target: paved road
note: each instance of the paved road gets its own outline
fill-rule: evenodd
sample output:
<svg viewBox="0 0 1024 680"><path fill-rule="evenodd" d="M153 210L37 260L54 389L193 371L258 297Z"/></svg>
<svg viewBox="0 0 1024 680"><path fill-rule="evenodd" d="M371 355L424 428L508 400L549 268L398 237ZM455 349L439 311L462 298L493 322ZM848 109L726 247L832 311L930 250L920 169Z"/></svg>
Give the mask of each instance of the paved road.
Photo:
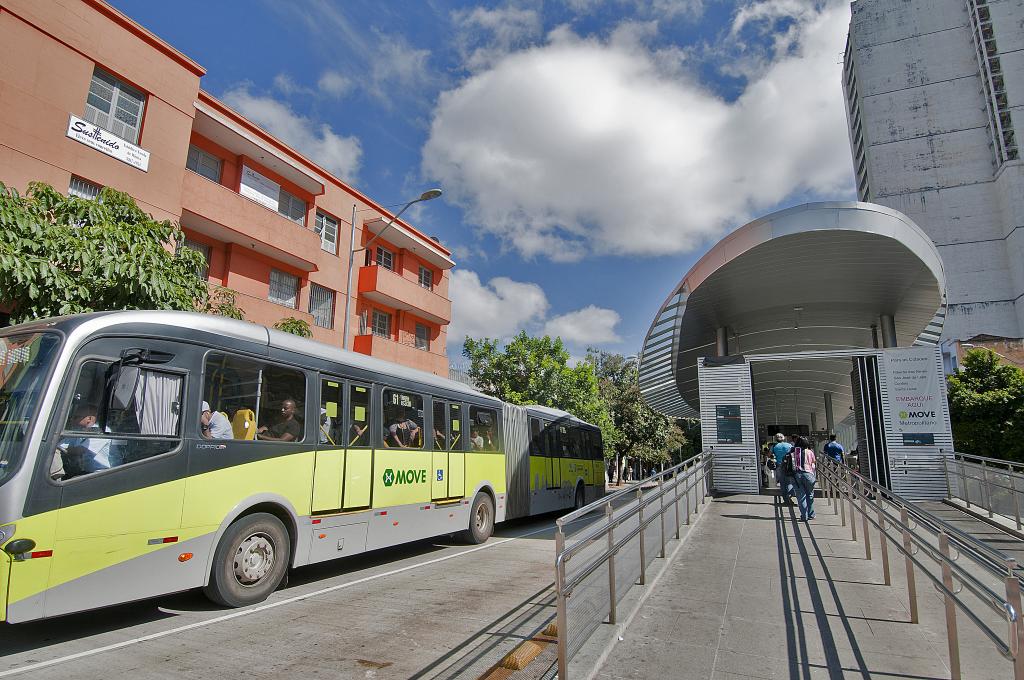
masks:
<svg viewBox="0 0 1024 680"><path fill-rule="evenodd" d="M135 679L196 677L307 678L477 678L523 639L537 633L555 615L550 591L553 569L553 516L503 524L489 542L476 548L436 539L306 568L293 573L290 584L261 605L241 610L223 610L209 603L200 593L192 592L51 620L14 626L0 624L0 677L63 678L129 677Z"/></svg>

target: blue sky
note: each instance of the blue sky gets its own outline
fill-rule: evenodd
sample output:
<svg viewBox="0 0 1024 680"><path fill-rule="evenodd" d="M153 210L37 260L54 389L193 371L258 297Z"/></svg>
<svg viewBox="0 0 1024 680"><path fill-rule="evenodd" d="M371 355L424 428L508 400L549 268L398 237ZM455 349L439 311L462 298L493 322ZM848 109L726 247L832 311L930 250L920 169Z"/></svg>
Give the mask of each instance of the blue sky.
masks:
<svg viewBox="0 0 1024 680"><path fill-rule="evenodd" d="M659 305L695 261L723 234L762 214L811 200L849 200L855 195L839 73L850 9L846 0L560 0L493 3L312 0L229 2L112 0L115 6L206 67L202 86L382 203L399 204L432 186L442 186L446 196L411 210L411 221L452 248L458 263L452 281L453 318L448 353L456 358L464 335L508 338L520 329L562 335L575 357L589 346L635 354Z"/></svg>

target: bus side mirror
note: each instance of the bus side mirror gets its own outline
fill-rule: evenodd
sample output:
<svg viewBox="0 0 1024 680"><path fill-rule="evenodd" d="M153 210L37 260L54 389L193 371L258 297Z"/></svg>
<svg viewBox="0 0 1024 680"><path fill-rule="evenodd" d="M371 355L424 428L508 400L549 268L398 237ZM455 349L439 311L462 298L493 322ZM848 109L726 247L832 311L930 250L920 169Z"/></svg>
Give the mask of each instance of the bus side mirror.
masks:
<svg viewBox="0 0 1024 680"><path fill-rule="evenodd" d="M7 543L3 548L6 553L13 555L19 555L30 552L36 547L36 543L32 539L22 538L20 539L15 539Z"/></svg>
<svg viewBox="0 0 1024 680"><path fill-rule="evenodd" d="M120 365L111 390L109 402L109 409L119 411L127 410L131 404L142 372L138 366Z"/></svg>

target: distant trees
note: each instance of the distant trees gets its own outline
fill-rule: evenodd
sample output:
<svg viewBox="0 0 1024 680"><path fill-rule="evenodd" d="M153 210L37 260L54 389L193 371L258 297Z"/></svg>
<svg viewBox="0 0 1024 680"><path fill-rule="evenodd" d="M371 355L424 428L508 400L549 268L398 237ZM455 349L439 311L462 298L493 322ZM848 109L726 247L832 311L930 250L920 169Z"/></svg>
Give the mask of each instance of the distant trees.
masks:
<svg viewBox="0 0 1024 680"><path fill-rule="evenodd" d="M273 327L278 330L296 335L305 338L312 338L312 329L307 321L293 317L286 317L275 323Z"/></svg>
<svg viewBox="0 0 1024 680"><path fill-rule="evenodd" d="M194 310L207 306L209 289L199 273L204 266L202 255L190 249L175 247L184 240L180 228L168 221L158 221L143 212L129 195L104 187L96 201L64 195L45 183L33 182L24 196L0 183L0 301L10 306L12 322L84 312L129 309Z"/></svg>
<svg viewBox="0 0 1024 680"><path fill-rule="evenodd" d="M1002 363L994 352L981 348L968 351L964 357L960 371L948 378L948 394L955 449L965 453L1024 462L1024 371L1014 366Z"/></svg>

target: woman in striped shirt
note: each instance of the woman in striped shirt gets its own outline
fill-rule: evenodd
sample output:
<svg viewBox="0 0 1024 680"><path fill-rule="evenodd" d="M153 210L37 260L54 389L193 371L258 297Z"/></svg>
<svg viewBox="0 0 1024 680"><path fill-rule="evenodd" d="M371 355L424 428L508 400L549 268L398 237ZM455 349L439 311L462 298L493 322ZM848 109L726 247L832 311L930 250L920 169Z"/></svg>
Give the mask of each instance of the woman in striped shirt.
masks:
<svg viewBox="0 0 1024 680"><path fill-rule="evenodd" d="M814 518L814 490L816 482L816 464L814 452L806 438L798 436L793 450L790 454L793 465L793 484L795 488L802 520L807 521Z"/></svg>

